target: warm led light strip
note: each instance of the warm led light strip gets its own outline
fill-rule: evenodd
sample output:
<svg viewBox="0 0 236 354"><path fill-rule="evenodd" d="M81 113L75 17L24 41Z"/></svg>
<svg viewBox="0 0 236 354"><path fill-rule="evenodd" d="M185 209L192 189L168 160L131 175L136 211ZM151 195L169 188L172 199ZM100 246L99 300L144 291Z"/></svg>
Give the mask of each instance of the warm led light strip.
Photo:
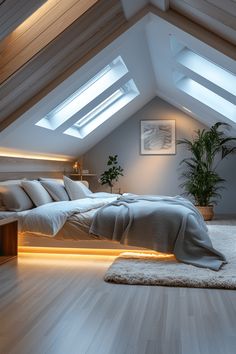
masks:
<svg viewBox="0 0 236 354"><path fill-rule="evenodd" d="M162 253L161 254L157 252L149 250L137 249L107 249L85 248L77 248L43 247L35 247L23 246L19 246L18 248L18 252L21 253L37 253L56 254L89 255L95 255L95 256L99 255L104 256L118 256L122 253L127 252L137 253L158 255L158 256L163 257L172 257L173 255Z"/></svg>
<svg viewBox="0 0 236 354"><path fill-rule="evenodd" d="M69 158L53 157L41 155L31 155L25 154L11 153L5 152L7 153L1 152L0 153L0 157L10 157L19 158L30 159L54 161L64 161L66 162L71 160Z"/></svg>

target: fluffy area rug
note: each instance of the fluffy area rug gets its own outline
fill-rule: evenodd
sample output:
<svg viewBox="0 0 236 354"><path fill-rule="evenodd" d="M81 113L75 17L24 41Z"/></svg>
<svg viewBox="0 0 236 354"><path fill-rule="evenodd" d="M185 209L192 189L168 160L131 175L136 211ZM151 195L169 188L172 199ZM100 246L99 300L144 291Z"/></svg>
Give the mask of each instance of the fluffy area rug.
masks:
<svg viewBox="0 0 236 354"><path fill-rule="evenodd" d="M179 287L221 288L228 289L236 289L236 226L224 225L208 225L210 236L214 247L225 255L228 263L224 265L218 272L207 269L197 267L178 262L173 255L157 254L138 254L127 252L119 256L108 269L103 280L110 282L122 284L141 285L155 285Z"/></svg>

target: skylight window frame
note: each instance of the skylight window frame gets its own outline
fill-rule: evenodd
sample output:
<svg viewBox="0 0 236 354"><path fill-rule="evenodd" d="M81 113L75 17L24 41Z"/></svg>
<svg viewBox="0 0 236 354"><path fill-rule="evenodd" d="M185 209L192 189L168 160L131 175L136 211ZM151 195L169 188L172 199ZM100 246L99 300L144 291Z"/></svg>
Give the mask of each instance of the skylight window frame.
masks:
<svg viewBox="0 0 236 354"><path fill-rule="evenodd" d="M211 60L193 50L186 45L178 41L175 36L170 35L170 44L173 57L173 80L177 88L203 104L230 120L236 123L236 75L231 71L222 67Z"/></svg>
<svg viewBox="0 0 236 354"><path fill-rule="evenodd" d="M175 57L175 61L181 66L185 68L190 72L192 72L197 75L212 83L220 89L225 91L234 97L236 96L236 75L232 72L215 63L211 60L188 48L189 47L184 47Z"/></svg>
<svg viewBox="0 0 236 354"><path fill-rule="evenodd" d="M213 91L204 86L198 82L189 77L182 75L182 78L178 79L175 83L178 89L187 94L218 113L224 116L228 119L236 123L236 105L233 103L227 100ZM176 72L173 73L176 74Z"/></svg>
<svg viewBox="0 0 236 354"><path fill-rule="evenodd" d="M92 102L100 95L101 95L113 85L128 74L128 69L121 56L118 56L102 69L87 82L74 92L66 99L58 105L36 124L38 126L52 130L55 130L70 119L77 114ZM72 107L73 101L75 104L75 99L78 107ZM109 74L107 78L105 79L105 75ZM91 96L89 98L89 91L91 92ZM96 85L96 91L94 88Z"/></svg>
<svg viewBox="0 0 236 354"><path fill-rule="evenodd" d="M113 94L117 91L121 92L121 96L114 101L104 109L98 115L94 114L90 120L85 124L79 127L78 122L84 119L87 115L87 114L82 117L75 123L71 127L64 131L64 134L70 135L80 139L84 138L106 121L119 111L139 95L140 93L133 79L130 79L113 93ZM90 114L98 108L98 104L94 109L87 113ZM99 104L103 106L104 102L107 98Z"/></svg>
<svg viewBox="0 0 236 354"><path fill-rule="evenodd" d="M106 109L108 108L118 100L124 95L124 90L121 88L119 88L110 95L107 98L97 105L85 115L77 121L74 125L75 126L79 128L83 128L85 125L89 123L93 120Z"/></svg>
<svg viewBox="0 0 236 354"><path fill-rule="evenodd" d="M46 118L49 119L53 118L54 115L60 112L67 106L76 99L83 93L91 86L100 79L111 70L111 66L109 63L105 68L101 70L93 77L87 82L83 85L70 96L46 115Z"/></svg>

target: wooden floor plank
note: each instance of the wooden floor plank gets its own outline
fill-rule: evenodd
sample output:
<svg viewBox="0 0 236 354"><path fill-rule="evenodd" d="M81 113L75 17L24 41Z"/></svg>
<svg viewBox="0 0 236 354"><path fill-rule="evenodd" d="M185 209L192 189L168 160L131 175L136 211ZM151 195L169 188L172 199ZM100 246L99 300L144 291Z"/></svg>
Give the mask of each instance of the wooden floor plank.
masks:
<svg viewBox="0 0 236 354"><path fill-rule="evenodd" d="M119 285L104 283L103 277L106 270L113 261L113 257L103 256L96 256L20 254L18 258L0 266L0 353L23 354L33 353L40 354L44 353L59 354L65 353L76 354L170 354L234 354L236 346L236 291L230 290L179 288L153 286Z"/></svg>

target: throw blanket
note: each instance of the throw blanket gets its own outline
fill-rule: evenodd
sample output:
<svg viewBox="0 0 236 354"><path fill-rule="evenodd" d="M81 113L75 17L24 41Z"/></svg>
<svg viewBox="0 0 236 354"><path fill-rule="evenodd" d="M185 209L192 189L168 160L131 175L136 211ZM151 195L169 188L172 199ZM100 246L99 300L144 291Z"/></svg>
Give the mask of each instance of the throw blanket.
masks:
<svg viewBox="0 0 236 354"><path fill-rule="evenodd" d="M219 270L222 264L226 262L224 255L213 248L211 241L208 235L207 228L201 215L191 202L179 196L175 197L161 197L126 195L101 208L96 212L91 225L90 232L95 235L104 238L114 240L126 245L131 245L151 249L162 252L173 253L179 261L201 267L209 268L213 270Z"/></svg>

